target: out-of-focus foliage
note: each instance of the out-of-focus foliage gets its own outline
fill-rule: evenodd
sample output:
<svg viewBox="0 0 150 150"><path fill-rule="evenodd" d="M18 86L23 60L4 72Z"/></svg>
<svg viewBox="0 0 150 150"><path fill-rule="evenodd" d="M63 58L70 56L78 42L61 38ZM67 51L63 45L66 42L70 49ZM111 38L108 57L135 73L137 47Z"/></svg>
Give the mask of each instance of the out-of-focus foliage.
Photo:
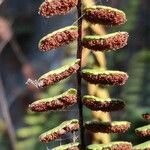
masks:
<svg viewBox="0 0 150 150"><path fill-rule="evenodd" d="M122 8L125 10L127 17L128 21L126 25L122 28L124 28L124 30L131 31L133 30L137 22L138 18L139 9L141 1L139 0L135 0L133 1L129 0L127 4ZM129 9L126 9L127 8Z"/></svg>
<svg viewBox="0 0 150 150"><path fill-rule="evenodd" d="M134 132L134 129L143 125L146 125L146 121L143 120L141 115L146 112L149 112L150 100L149 102L150 94L150 84L149 86L150 78L150 51L147 49L143 49L143 50L134 55L130 63L128 71L130 77L129 80L124 88L122 95L123 99L124 97L127 105L126 108L127 113L125 115L124 113L124 118L132 122L133 123L132 127L132 131L131 129L129 133L124 136L123 134L121 138L123 139L127 138L129 141L133 141L133 143L139 143L145 141L146 138L144 139L137 137Z"/></svg>
<svg viewBox="0 0 150 150"><path fill-rule="evenodd" d="M8 145L9 141L7 140L7 136L5 130L6 132L6 128L4 123L3 120L0 120L0 145L3 150L7 150L9 148Z"/></svg>
<svg viewBox="0 0 150 150"><path fill-rule="evenodd" d="M46 150L46 145L44 145L38 141L38 136L45 131L49 130L60 124L64 119L65 118L70 116L77 117L78 112L69 112L69 114L67 110L66 111L60 112L59 111L43 113L33 113L29 111L25 116L23 120L24 124L24 127L19 128L16 133L18 139L17 148L21 150L32 149L40 150L45 148ZM72 76L56 84L51 86L45 90L41 92L40 91L39 97L42 98L47 98L55 96L60 94L64 92L64 89L66 89L70 87L75 87L74 81L73 78L75 78L75 76ZM71 47L68 47L68 49L65 53L69 56L66 58L64 58L64 60L60 62L59 62L61 66L64 65L65 65L69 62L72 61L73 56L75 55L74 50L72 51L69 49L76 48L74 44L73 43ZM59 141L54 141L47 145L47 147L51 148L59 145ZM67 137L67 139L61 142L71 141L72 139L73 138ZM73 105L73 110L77 110L76 106L74 107ZM69 109L72 111L72 108Z"/></svg>
<svg viewBox="0 0 150 150"><path fill-rule="evenodd" d="M93 67L105 69L106 67L106 61L105 54L101 52L93 52L93 53L89 50L85 48L83 48L83 53L82 55L84 59L83 60L83 64L87 66L85 67L95 68ZM103 88L102 86L93 85L88 83L87 86L86 84L88 90L86 94L97 96L101 98L108 98L109 96L109 94L107 88ZM88 119L91 120L110 121L110 117L109 113L104 112L100 111L92 111L92 117L89 115L89 111L88 110L86 111L85 109L84 113L86 114L85 120L86 119L90 117L92 118ZM89 23L87 22L88 27L83 23L83 28L85 31L84 35L85 34L87 34L91 30L95 36L95 34L101 34L99 35L106 34L105 28L102 26L97 24L97 26L93 26ZM97 143L106 143L110 142L110 135L101 133L96 133L92 134L92 142ZM83 3L86 7L91 5L95 4L95 2L94 0L90 0L88 1L87 0L83 1ZM84 22L86 20L82 21Z"/></svg>
<svg viewBox="0 0 150 150"><path fill-rule="evenodd" d="M56 112L54 113L48 113L40 114L36 113L28 112L24 119L25 127L19 128L16 133L18 140L17 147L19 150L34 149L39 149L43 148L43 145L37 140L39 135L45 131L46 131L54 127L62 121L63 119L60 114Z"/></svg>

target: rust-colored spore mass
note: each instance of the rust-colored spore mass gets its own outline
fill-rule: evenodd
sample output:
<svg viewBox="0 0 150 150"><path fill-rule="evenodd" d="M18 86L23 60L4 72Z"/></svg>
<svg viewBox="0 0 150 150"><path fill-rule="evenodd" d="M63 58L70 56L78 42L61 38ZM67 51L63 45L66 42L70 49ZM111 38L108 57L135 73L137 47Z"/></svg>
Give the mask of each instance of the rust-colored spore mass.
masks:
<svg viewBox="0 0 150 150"><path fill-rule="evenodd" d="M71 42L72 42L77 39L78 35L78 33L77 28L75 31L75 29L73 30L69 29L71 30L66 30L62 32L59 32L55 34L52 36L48 37L42 41L41 42L39 45L39 49L42 51L46 51L54 49L59 47L70 43Z"/></svg>
<svg viewBox="0 0 150 150"><path fill-rule="evenodd" d="M55 110L64 109L76 103L77 101L77 97L75 96L68 95L70 96L65 96L60 98L56 100L54 100L50 102L44 102L34 103L30 105L29 106L30 109L35 112L42 112L51 110Z"/></svg>
<svg viewBox="0 0 150 150"><path fill-rule="evenodd" d="M113 74L107 75L93 75L82 73L82 75L83 79L87 81L92 84L96 84L109 85L117 85L115 86L120 85L124 85L128 78L128 75L126 74L119 74L111 75Z"/></svg>
<svg viewBox="0 0 150 150"><path fill-rule="evenodd" d="M144 131L135 130L136 134L141 137L148 137L146 136L150 137L150 129L148 129Z"/></svg>
<svg viewBox="0 0 150 150"><path fill-rule="evenodd" d="M127 20L125 15L122 13L118 11L111 11L108 9L100 9L96 8L98 9L85 11L85 15L84 16L86 20L92 23L97 23L105 25L112 26L124 24Z"/></svg>
<svg viewBox="0 0 150 150"><path fill-rule="evenodd" d="M85 124L85 127L86 129L92 131L90 132L95 132L95 133L99 132L106 133L116 133L121 134L119 133L124 133L130 128L130 124L114 125L112 127L112 125L108 123L109 124L100 124L96 123L92 123L90 124Z"/></svg>
<svg viewBox="0 0 150 150"><path fill-rule="evenodd" d="M116 101L118 100L111 102L113 101L108 101L100 102L94 101L94 98L93 100L89 100L83 101L83 104L90 109L94 111L101 111L99 110L106 112L117 111L123 109L125 107L125 103L121 101Z"/></svg>
<svg viewBox="0 0 150 150"><path fill-rule="evenodd" d="M150 120L150 113L147 113L142 115L145 120Z"/></svg>
<svg viewBox="0 0 150 150"><path fill-rule="evenodd" d="M79 129L79 125L77 122L76 124L68 126L65 127L51 134L48 134L43 137L40 137L40 141L46 143L47 143L54 140L58 139L62 136L68 133L69 132L73 132L78 130Z"/></svg>
<svg viewBox="0 0 150 150"><path fill-rule="evenodd" d="M45 2L43 2L39 9L39 14L45 17L50 17L56 15L64 15L66 14L77 5L78 0L54 0L48 1L50 0L45 0Z"/></svg>
<svg viewBox="0 0 150 150"><path fill-rule="evenodd" d="M121 48L122 48L127 45L128 38L129 36L127 32L121 33L121 32L113 36L109 37L105 39L101 39L85 40L83 42L83 46L89 49L97 51L111 51L111 50L115 51Z"/></svg>
<svg viewBox="0 0 150 150"><path fill-rule="evenodd" d="M75 65L71 67L67 70L65 70L65 71L58 74L52 74L47 77L48 78L44 78L40 80L39 81L39 88L45 88L50 85L52 85L68 77L74 73L79 69L79 65L77 64L75 64Z"/></svg>
<svg viewBox="0 0 150 150"><path fill-rule="evenodd" d="M113 146L109 149L112 150L132 150L132 145L131 144L127 144L122 143L118 144L115 146Z"/></svg>

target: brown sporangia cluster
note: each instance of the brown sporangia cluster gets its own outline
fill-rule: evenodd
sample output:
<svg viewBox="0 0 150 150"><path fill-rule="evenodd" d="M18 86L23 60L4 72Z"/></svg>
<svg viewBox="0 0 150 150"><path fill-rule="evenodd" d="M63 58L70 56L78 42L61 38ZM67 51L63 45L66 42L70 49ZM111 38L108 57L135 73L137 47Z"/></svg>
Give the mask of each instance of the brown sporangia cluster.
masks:
<svg viewBox="0 0 150 150"><path fill-rule="evenodd" d="M39 9L39 14L45 17L50 17L56 15L64 15L68 13L70 11L77 5L78 1L79 0L45 0L41 5Z"/></svg>
<svg viewBox="0 0 150 150"><path fill-rule="evenodd" d="M147 137L148 136L149 138L150 134L150 129L144 130L137 130L139 129L135 130L136 134L141 137Z"/></svg>
<svg viewBox="0 0 150 150"><path fill-rule="evenodd" d="M62 127L62 128L58 126L57 129L53 130L55 129L51 129L54 131L51 132L49 131L45 133L44 132L41 136L40 134L39 140L44 143L47 143L54 140L58 139L62 136L68 133L69 132L73 132L78 130L79 128L79 122L75 122L77 123L69 124L65 124L67 125Z"/></svg>
<svg viewBox="0 0 150 150"><path fill-rule="evenodd" d="M150 137L150 125L146 125L142 127L140 127L135 129L135 132L138 136L143 137ZM145 150L150 150L150 141L147 141L147 142L137 145L134 147L133 146L133 150L142 150L140 149ZM146 114L142 114L142 117L146 120L150 120L150 114L148 113L144 113Z"/></svg>
<svg viewBox="0 0 150 150"><path fill-rule="evenodd" d="M83 40L83 46L89 49L97 51L111 51L111 50L115 51L122 48L127 45L128 38L129 36L127 32L118 32L114 34L107 35L107 37L103 38L103 36L85 36Z"/></svg>
<svg viewBox="0 0 150 150"><path fill-rule="evenodd" d="M59 47L70 43L74 41L78 38L78 28L75 26L69 26L71 27L67 27L56 31L50 34L49 34L41 39L39 43L39 49L42 51L47 51L58 48Z"/></svg>
<svg viewBox="0 0 150 150"><path fill-rule="evenodd" d="M68 107L73 105L73 104L77 103L77 97L72 95L67 95L62 97L61 97L57 99L50 101L43 101L41 100L34 102L31 104L29 106L30 109L35 112L39 112L52 111L57 110L64 109Z"/></svg>
<svg viewBox="0 0 150 150"><path fill-rule="evenodd" d="M127 32L116 32L111 34L103 35L87 35L83 37L83 41L82 43L84 47L94 51L99 51L103 52L108 51L115 51L122 48L126 46L128 41L129 35ZM127 21L125 13L123 11L110 7L104 6L98 5L100 6L91 6L84 9L84 18L91 23L94 24L98 23L99 24L110 26L114 26L123 24ZM128 74L124 72L120 71L101 70L95 69L83 69L82 72L82 78L86 81L92 84L99 84L103 86L107 85L114 86L124 85L126 82L128 78ZM101 121L92 121L90 122L86 122L85 124L85 128L93 132L112 133L123 133L127 131L130 127L130 122L124 121L103 122ZM94 111L102 111L107 112L120 110L124 108L126 104L122 101L115 99L117 100L104 100L97 98L93 96L85 96L87 97L83 97L83 104L90 109ZM132 145L127 145L123 144L119 146L114 146L110 144L113 147L107 147L106 149L114 150L118 149L119 150L128 150L132 149ZM97 145L96 147L92 146L90 150L98 149ZM101 146L106 146L102 144Z"/></svg>
<svg viewBox="0 0 150 150"><path fill-rule="evenodd" d="M76 73L79 68L79 64L77 63L74 64L67 69L62 71L63 72L56 73L52 73L45 75L47 76L41 77L39 78L38 83L38 87L40 88L44 88L50 85L52 85L70 76L74 73Z"/></svg>
<svg viewBox="0 0 150 150"><path fill-rule="evenodd" d="M127 32L118 32L102 36L85 36L82 42L78 34L78 33L82 27L78 30L78 26L70 26L60 29L45 36L40 40L38 46L40 50L44 52L52 50L68 44L78 39L78 47L83 46L92 50L99 51L107 51L112 50L114 51L124 47L127 43L129 36ZM92 7L84 9L84 18L88 21L92 23L98 23L111 26L124 24L126 21L126 15L121 11L110 7L104 6L92 6ZM71 94L64 94L51 98L39 100L32 103L29 107L32 111L41 112L51 110L63 109L74 104L78 101L77 99L77 93L81 91L80 84L79 85L78 92ZM44 88L56 83L68 77L77 72L80 67L80 59L69 65L67 65L55 70L49 72L43 75L39 78L37 82L33 82L36 86L40 88ZM124 72L115 71L99 72L89 73L82 71L82 75L83 79L89 82L94 84L111 85L121 85L125 84L126 80L128 79L128 75ZM78 4L78 0L45 0L41 5L39 9L39 14L45 17L50 17L56 15L64 15L70 11L77 5L80 12L81 0ZM126 121L114 122L104 122L92 121L85 124L85 128L93 132L114 133L123 133L127 131L130 126L130 123ZM44 143L48 143L49 142L57 139L69 132L77 131L80 127L78 119L74 119L69 121L65 121L61 124L55 128L40 135L39 140ZM124 108L124 102L116 100L112 101L106 101L100 102L92 100L88 100L82 103L93 110L112 111L118 110ZM122 149L123 150L130 150L130 146L123 144L116 147L112 147L112 150ZM66 148L66 150L79 150L80 148L77 146ZM79 12L78 18L82 17ZM78 79L82 78L79 74ZM81 149L85 147L81 145ZM80 102L79 105L83 105ZM82 118L80 115L80 121ZM82 130L82 124L81 127Z"/></svg>
<svg viewBox="0 0 150 150"><path fill-rule="evenodd" d="M54 97L38 100L29 105L30 110L37 112L52 111L60 109L64 109L76 103L77 103L77 90L73 89L71 89L66 92L60 95ZM62 28L47 35L42 38L39 42L38 46L40 50L44 52L52 50L64 45L68 44L74 41L78 38L78 27L76 26L67 26L69 27ZM43 74L39 79L34 81L30 79L27 82L27 84L30 83L35 85L36 87L41 88L45 88L58 82L72 75L72 74L77 72L80 67L80 59L77 59L74 61L70 63L72 64L66 65L58 69L52 70L47 73ZM78 0L45 0L41 5L39 9L39 14L40 14L45 17L48 17L56 15L64 15L70 11L78 4ZM78 130L79 128L79 122L77 119L73 119L69 121L65 121L61 124L55 128L40 135L39 140L42 142L47 143L53 140L55 140L68 133L69 132L74 132ZM73 143L74 146L70 145L71 143L68 145L72 147L70 147L65 150L78 150L79 148L79 144L75 145L75 143Z"/></svg>
<svg viewBox="0 0 150 150"><path fill-rule="evenodd" d="M117 111L123 109L125 107L125 103L123 101L117 100L113 100L109 101L105 100L99 101L95 101L95 99L88 99L90 100L86 99L87 100L83 99L83 104L88 108L94 111L101 111L106 112Z"/></svg>
<svg viewBox="0 0 150 150"><path fill-rule="evenodd" d="M123 133L127 131L130 127L130 123L128 122L123 122L119 124L117 124L109 122L102 122L96 121L93 121L85 123L85 127L86 129L92 131L90 132L95 132L95 133L99 132L106 133Z"/></svg>
<svg viewBox="0 0 150 150"><path fill-rule="evenodd" d="M150 113L146 113L142 115L145 120L150 120Z"/></svg>
<svg viewBox="0 0 150 150"><path fill-rule="evenodd" d="M120 25L125 23L127 21L126 16L124 12L114 8L103 6L94 6L92 7L92 6L84 9L85 16L84 14L84 16L86 20L90 22L95 24L96 23L97 23L110 26Z"/></svg>
<svg viewBox="0 0 150 150"><path fill-rule="evenodd" d="M132 150L132 144L128 143L122 143L118 144L114 146L110 147L110 150Z"/></svg>
<svg viewBox="0 0 150 150"><path fill-rule="evenodd" d="M45 143L49 143L51 141L58 139L62 136L68 133L69 132L73 132L78 130L79 128L79 124L77 124L71 127L69 127L69 126L62 129L51 134L46 134L48 135L42 136L40 137L40 141Z"/></svg>
<svg viewBox="0 0 150 150"><path fill-rule="evenodd" d="M109 85L116 85L116 86L120 85L124 85L128 78L128 76L125 72L105 74L90 74L82 72L82 76L85 81L87 81L92 84L96 84Z"/></svg>

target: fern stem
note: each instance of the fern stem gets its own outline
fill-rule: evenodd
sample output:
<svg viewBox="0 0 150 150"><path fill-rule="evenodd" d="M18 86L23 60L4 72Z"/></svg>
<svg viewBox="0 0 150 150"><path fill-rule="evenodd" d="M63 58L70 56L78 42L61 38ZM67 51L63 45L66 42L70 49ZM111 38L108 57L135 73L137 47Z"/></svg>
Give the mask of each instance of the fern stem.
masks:
<svg viewBox="0 0 150 150"><path fill-rule="evenodd" d="M82 79L81 74L82 54L82 17L81 17L82 15L82 9L81 11L82 4L81 0L78 0L77 11L78 9L78 18L80 18L78 21L78 35L79 33L78 39L77 54L77 59L80 59L81 60L79 66L80 64L80 67L77 73L77 95L78 101L79 117L80 129L80 133L81 149L84 150L85 150L84 135L83 117L83 109L82 100L81 96L82 92L81 93L82 89L81 81Z"/></svg>

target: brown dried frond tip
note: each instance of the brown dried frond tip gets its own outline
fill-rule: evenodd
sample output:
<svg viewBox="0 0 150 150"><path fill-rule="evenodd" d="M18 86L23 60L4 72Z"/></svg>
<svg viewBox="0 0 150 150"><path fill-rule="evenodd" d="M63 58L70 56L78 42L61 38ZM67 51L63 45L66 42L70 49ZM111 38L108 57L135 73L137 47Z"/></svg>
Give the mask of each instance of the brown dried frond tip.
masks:
<svg viewBox="0 0 150 150"><path fill-rule="evenodd" d="M142 115L145 120L150 120L150 113L146 113Z"/></svg>
<svg viewBox="0 0 150 150"><path fill-rule="evenodd" d="M66 27L53 32L47 35L40 40L39 45L40 46L38 46L41 51L48 51L59 47L70 43L76 40L78 36L78 30L77 26L68 26L70 27Z"/></svg>
<svg viewBox="0 0 150 150"><path fill-rule="evenodd" d="M37 112L42 112L51 110L55 110L64 109L76 103L77 102L77 98L76 94L77 92L76 90L71 88L72 89L70 89L62 94L54 97L42 99L43 100L38 100L29 105L29 107L32 111Z"/></svg>
<svg viewBox="0 0 150 150"><path fill-rule="evenodd" d="M85 36L83 39L83 46L89 49L96 51L115 51L121 48L122 48L127 45L128 38L129 36L127 32L115 32L115 33L104 35L93 35Z"/></svg>
<svg viewBox="0 0 150 150"><path fill-rule="evenodd" d="M39 9L39 14L45 17L48 17L56 15L65 15L67 13L77 5L78 1L79 0L44 0L46 1L42 3Z"/></svg>
<svg viewBox="0 0 150 150"><path fill-rule="evenodd" d="M115 25L119 25L123 24L127 21L126 16L124 12L115 8L105 6L97 5L99 6L94 6L88 7L84 9L84 14L85 12L84 18L88 21L92 23L97 23L105 25L113 26Z"/></svg>
<svg viewBox="0 0 150 150"><path fill-rule="evenodd" d="M96 84L109 85L121 85L125 84L128 78L128 77L127 73L119 71L115 71L105 70L104 71L96 69L85 69L83 70L82 71L82 76L84 80L92 84Z"/></svg>
<svg viewBox="0 0 150 150"><path fill-rule="evenodd" d="M80 59L78 59L74 61L70 64L64 66L60 68L49 72L41 76L38 80L38 87L40 88L44 88L48 86L58 82L70 76L74 73L79 69L79 65Z"/></svg>
<svg viewBox="0 0 150 150"><path fill-rule="evenodd" d="M76 119L71 119L73 120L65 121L57 127L52 129L52 130L46 132L42 134L41 134L39 138L41 142L47 143L51 141L55 140L59 138L63 135L67 134L69 132L73 132L78 130L79 128L79 121Z"/></svg>
<svg viewBox="0 0 150 150"><path fill-rule="evenodd" d="M94 132L98 133L96 132L109 133L123 133L127 131L130 127L130 123L126 121L119 121L107 122L93 121L89 121L91 122L87 122L85 125L85 127L86 129L92 131L90 132Z"/></svg>
<svg viewBox="0 0 150 150"><path fill-rule="evenodd" d="M83 104L90 109L94 111L102 111L106 112L117 111L123 109L125 107L125 103L123 101L115 99L103 99L98 97L87 95L83 97Z"/></svg>

